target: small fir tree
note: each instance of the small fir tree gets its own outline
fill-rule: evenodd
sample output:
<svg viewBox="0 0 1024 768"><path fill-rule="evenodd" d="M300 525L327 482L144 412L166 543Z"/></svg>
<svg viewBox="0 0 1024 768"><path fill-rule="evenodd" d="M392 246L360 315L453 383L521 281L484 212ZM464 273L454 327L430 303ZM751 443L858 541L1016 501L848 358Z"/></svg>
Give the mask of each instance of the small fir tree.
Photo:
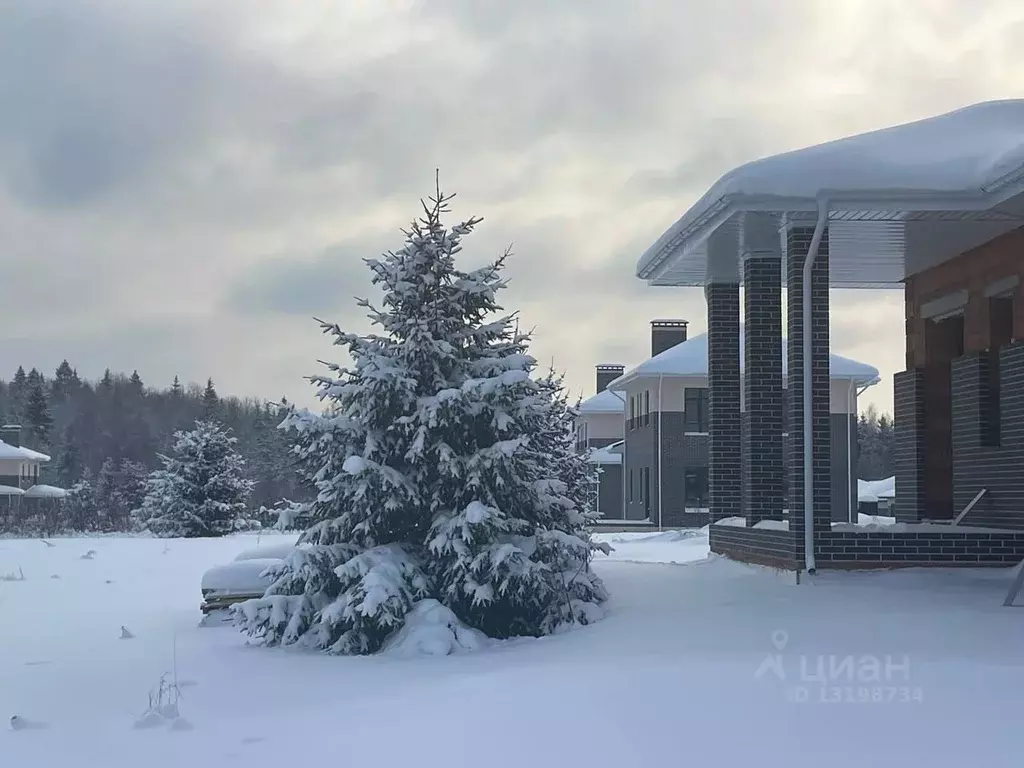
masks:
<svg viewBox="0 0 1024 768"><path fill-rule="evenodd" d="M134 519L146 521L145 525L156 535L171 537L193 537L222 536L235 530L245 511L247 500L253 484L243 476L244 461L235 448L237 440L218 424L210 421L197 421L194 430L176 433L172 456L161 456L164 467L149 474L146 483L146 493L140 507L133 515Z"/></svg>

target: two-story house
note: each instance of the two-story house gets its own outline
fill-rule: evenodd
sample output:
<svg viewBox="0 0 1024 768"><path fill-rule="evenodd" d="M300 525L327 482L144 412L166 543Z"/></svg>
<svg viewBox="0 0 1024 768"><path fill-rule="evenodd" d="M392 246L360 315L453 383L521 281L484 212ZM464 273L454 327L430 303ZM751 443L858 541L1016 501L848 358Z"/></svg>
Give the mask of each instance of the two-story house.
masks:
<svg viewBox="0 0 1024 768"><path fill-rule="evenodd" d="M709 400L707 377L707 334L688 339L685 320L654 320L651 325L651 358L630 370L622 372L612 380L603 379L600 372L610 375L612 366L599 366L599 393L582 404L579 429L585 437L598 433L605 445L623 440L618 474L607 476L608 486L618 478L621 483L621 520L648 521L657 526L670 527L703 525L708 522ZM875 367L837 355L830 355L832 456L832 491L834 515L837 520L855 519L857 513L856 480L857 442L857 399L865 388L879 382L879 373ZM606 503L602 515L611 519L614 507ZM611 487L601 487L606 497L614 492ZM780 411L785 412L785 402L779 402ZM612 434L616 420L620 431ZM601 446L586 441L590 449Z"/></svg>
<svg viewBox="0 0 1024 768"><path fill-rule="evenodd" d="M21 427L16 425L6 425L0 428L0 519L14 514L21 508L21 499L46 499L63 498L66 492L61 489L39 483L40 470L42 466L50 461L50 456L21 445Z"/></svg>

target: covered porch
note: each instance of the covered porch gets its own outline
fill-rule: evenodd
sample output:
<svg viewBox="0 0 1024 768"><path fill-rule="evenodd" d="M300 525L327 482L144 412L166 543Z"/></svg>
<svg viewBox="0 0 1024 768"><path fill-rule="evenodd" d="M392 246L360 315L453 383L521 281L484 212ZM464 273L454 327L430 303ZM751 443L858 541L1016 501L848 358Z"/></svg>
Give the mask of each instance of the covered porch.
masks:
<svg viewBox="0 0 1024 768"><path fill-rule="evenodd" d="M656 286L703 286L708 306L711 548L734 557L799 570L821 567L887 567L897 565L1008 565L1024 559L1024 481L1016 501L997 481L994 461L1004 474L1012 460L1024 461L1024 346L1015 342L1024 332L1024 301L981 307L988 298L1020 295L1024 248L1024 99L979 104L944 115L751 162L728 173L650 247L637 264L637 276ZM834 288L904 288L907 296L907 371L896 375L897 524L886 530L832 524L829 411L829 289ZM983 445L999 380L1008 383L993 413L1011 413L1002 423L1001 459ZM782 338L786 326L790 438L784 445ZM988 270L978 285L977 254L997 251L1004 275ZM950 527L955 515L985 483L987 500L969 517ZM989 317L1004 317L1009 311L1011 332L981 332ZM783 498L783 445L790 449L788 499ZM740 341L741 300L745 333Z"/></svg>

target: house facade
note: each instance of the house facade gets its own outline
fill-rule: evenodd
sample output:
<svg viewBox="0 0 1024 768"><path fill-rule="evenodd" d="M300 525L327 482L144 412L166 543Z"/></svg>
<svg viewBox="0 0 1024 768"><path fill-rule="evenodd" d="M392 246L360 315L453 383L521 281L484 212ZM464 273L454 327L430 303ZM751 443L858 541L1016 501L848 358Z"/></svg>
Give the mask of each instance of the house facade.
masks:
<svg viewBox="0 0 1024 768"><path fill-rule="evenodd" d="M978 104L945 114L751 162L726 174L649 247L638 261L636 275L652 285L702 286L708 303L709 470L710 545L713 552L813 574L818 568L883 568L903 566L1008 566L1024 560L1024 482L1019 478L1024 452L1024 297L1019 286L1024 273L1024 99ZM895 527L836 523L833 509L829 307L832 288L902 288L906 315L906 370L895 375ZM784 364L790 376L786 457L780 443L785 427L777 404L784 399ZM788 350L782 354L782 327L789 332ZM741 302L747 333L740 334Z"/></svg>
<svg viewBox="0 0 1024 768"><path fill-rule="evenodd" d="M600 449L614 439L622 440L621 461L602 487L605 495L613 493L612 483L619 483L621 516L613 518L611 505L605 505L602 517L633 522L646 521L662 527L702 526L709 522L710 435L707 363L708 345L706 333L688 339L686 320L656 320L651 323L651 358L627 372L623 366L598 365L598 394L583 403L577 431L581 448ZM864 388L878 382L878 370L868 365L835 355L831 359L830 428L834 439L832 492L834 519L846 521L856 517L857 399ZM785 401L778 404L780 414L785 410ZM586 442L585 435L598 442Z"/></svg>
<svg viewBox="0 0 1024 768"><path fill-rule="evenodd" d="M21 446L21 427L17 425L0 426L0 487L21 491L25 491L38 484L41 466L51 461L49 455Z"/></svg>

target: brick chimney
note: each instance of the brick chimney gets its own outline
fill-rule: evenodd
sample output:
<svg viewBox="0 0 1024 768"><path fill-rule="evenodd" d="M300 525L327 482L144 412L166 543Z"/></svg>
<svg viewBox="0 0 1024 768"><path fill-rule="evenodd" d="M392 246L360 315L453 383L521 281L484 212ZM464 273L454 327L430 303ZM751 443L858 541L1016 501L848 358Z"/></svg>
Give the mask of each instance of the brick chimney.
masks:
<svg viewBox="0 0 1024 768"><path fill-rule="evenodd" d="M609 383L624 374L625 366L618 364L598 364L596 367L596 392L599 393L605 391Z"/></svg>
<svg viewBox="0 0 1024 768"><path fill-rule="evenodd" d="M687 321L676 319L662 319L651 321L651 353L652 357L687 340Z"/></svg>
<svg viewBox="0 0 1024 768"><path fill-rule="evenodd" d="M0 428L0 440L9 445L15 447L20 447L21 433L22 429L20 425L5 425Z"/></svg>

